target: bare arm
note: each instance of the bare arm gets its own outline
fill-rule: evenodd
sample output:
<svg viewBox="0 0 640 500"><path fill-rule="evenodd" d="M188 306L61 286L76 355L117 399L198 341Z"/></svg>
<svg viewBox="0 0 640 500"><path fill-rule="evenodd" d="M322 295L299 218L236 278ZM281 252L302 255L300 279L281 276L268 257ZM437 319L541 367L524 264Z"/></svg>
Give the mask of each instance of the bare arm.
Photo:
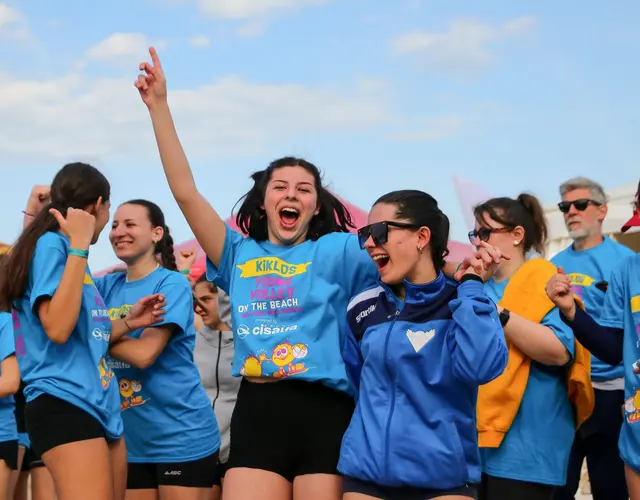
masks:
<svg viewBox="0 0 640 500"><path fill-rule="evenodd" d="M112 320L111 325L111 334L109 340L110 344L114 344L118 342L124 335L131 332L131 330L127 324L126 320L121 318L116 320Z"/></svg>
<svg viewBox="0 0 640 500"><path fill-rule="evenodd" d="M46 334L52 342L61 344L67 341L77 323L81 307L84 278L87 264L85 258L69 255L59 285L51 298L42 300L38 306L38 315Z"/></svg>
<svg viewBox="0 0 640 500"><path fill-rule="evenodd" d="M0 398L4 398L12 395L16 393L20 386L20 373L15 355L10 355L1 362L0 367Z"/></svg>
<svg viewBox="0 0 640 500"><path fill-rule="evenodd" d="M144 369L152 366L168 342L173 332L173 327L167 326L146 328L142 333L139 338L123 337L117 342L110 347L109 352L111 356L140 369Z"/></svg>
<svg viewBox="0 0 640 500"><path fill-rule="evenodd" d="M570 354L562 343L557 337L551 328L528 320L512 312L511 311L509 320L504 328L506 336L526 355L532 359L540 363L552 366L562 366L569 362L571 358ZM499 307L500 312L503 309Z"/></svg>
<svg viewBox="0 0 640 500"><path fill-rule="evenodd" d="M146 76L139 77L136 86L149 110L161 160L169 186L174 197L201 247L216 267L220 262L224 246L226 227L222 219L197 189L188 161L177 134L167 99L166 79L155 49L150 49L152 64L142 62L140 69L145 72Z"/></svg>

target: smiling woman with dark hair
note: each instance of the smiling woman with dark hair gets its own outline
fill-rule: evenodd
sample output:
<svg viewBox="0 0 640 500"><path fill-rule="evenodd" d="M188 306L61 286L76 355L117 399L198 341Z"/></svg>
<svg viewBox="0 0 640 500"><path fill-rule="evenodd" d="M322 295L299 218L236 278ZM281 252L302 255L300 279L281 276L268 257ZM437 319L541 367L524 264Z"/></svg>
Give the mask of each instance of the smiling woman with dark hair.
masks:
<svg viewBox="0 0 640 500"><path fill-rule="evenodd" d="M237 216L237 223L247 237L229 227L197 188L187 159L176 132L167 100L166 80L155 50L151 49L152 64L144 62L140 67L146 74L139 76L136 86L149 110L164 171L173 195L207 257L207 278L229 293L233 305L234 347L233 375L242 379L231 423L232 442L224 489L229 498L273 500L340 500L342 496L342 478L336 469L342 437L351 417L354 406L340 348L345 332L346 323L344 314L349 296L376 280L376 267L358 245L356 236L348 232L353 223L344 205L323 186L319 169L309 161L289 156L278 159L252 175L253 186L244 197Z"/></svg>
<svg viewBox="0 0 640 500"><path fill-rule="evenodd" d="M369 225L359 230L359 241L379 268L380 282L360 292L349 302L347 315L349 330L342 350L350 379L356 391L356 410L343 440L339 469L345 476L345 499L422 500L442 498L457 500L478 498L475 483L480 483L481 473L475 419L475 408L479 385L489 382L502 373L507 361L507 349L494 305L483 289L483 281L490 278L494 265L479 275L471 268L465 271L459 284L448 280L442 272L447 249L449 222L432 196L420 191L409 190L389 193L379 198L369 213Z"/></svg>

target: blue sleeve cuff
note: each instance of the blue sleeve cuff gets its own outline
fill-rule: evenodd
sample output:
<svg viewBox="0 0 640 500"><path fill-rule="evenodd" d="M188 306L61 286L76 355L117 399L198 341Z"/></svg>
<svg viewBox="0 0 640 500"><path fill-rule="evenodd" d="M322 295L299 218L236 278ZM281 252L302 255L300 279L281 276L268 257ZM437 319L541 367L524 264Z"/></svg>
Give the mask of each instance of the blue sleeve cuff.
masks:
<svg viewBox="0 0 640 500"><path fill-rule="evenodd" d="M458 286L458 297L473 297L484 294L484 286L482 282L477 280L470 279L460 283Z"/></svg>

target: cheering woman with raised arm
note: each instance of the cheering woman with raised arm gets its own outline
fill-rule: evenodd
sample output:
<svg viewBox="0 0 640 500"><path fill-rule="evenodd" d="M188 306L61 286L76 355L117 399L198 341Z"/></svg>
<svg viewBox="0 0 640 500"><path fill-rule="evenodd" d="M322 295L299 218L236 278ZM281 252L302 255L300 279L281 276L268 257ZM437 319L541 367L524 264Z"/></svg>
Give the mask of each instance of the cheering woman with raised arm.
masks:
<svg viewBox="0 0 640 500"><path fill-rule="evenodd" d="M337 470L341 440L355 407L340 350L346 331L346 307L350 296L376 281L376 266L360 248L356 236L347 232L353 225L345 206L322 185L319 169L309 161L291 157L280 158L252 176L254 185L244 198L237 216L237 224L248 235L247 239L226 225L196 187L190 167L175 130L167 100L166 82L157 54L151 49L152 64L143 62L139 68L146 74L139 76L136 86L149 110L165 174L174 197L208 258L207 277L231 296L234 345L233 375L243 377L231 423L230 455L223 490L224 500L290 500L339 500L342 495L342 479Z"/></svg>

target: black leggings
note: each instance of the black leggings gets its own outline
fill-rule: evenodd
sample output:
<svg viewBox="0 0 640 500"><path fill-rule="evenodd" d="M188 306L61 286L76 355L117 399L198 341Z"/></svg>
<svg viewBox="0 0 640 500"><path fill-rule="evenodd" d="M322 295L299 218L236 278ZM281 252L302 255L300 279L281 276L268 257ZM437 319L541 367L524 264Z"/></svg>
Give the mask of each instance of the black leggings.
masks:
<svg viewBox="0 0 640 500"><path fill-rule="evenodd" d="M483 474L481 484L478 493L478 500L552 500L555 488L554 486L495 477Z"/></svg>

